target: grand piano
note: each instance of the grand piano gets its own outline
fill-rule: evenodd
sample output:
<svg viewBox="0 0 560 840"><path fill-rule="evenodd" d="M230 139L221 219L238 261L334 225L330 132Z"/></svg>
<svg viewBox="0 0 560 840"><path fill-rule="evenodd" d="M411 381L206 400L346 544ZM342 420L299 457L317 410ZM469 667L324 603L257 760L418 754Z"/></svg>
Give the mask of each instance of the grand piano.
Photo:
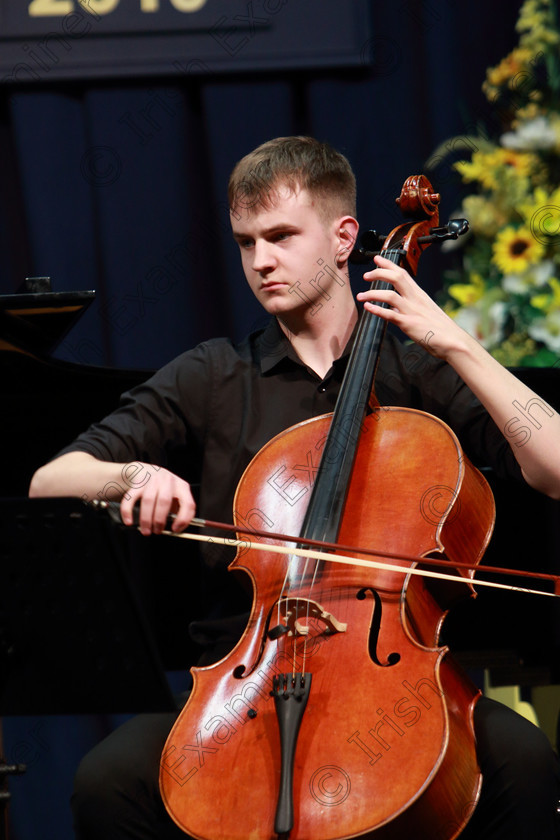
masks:
<svg viewBox="0 0 560 840"><path fill-rule="evenodd" d="M4 394L2 479L0 494L0 515L11 542L4 550L5 585L0 604L0 677L0 713L12 713L26 703L38 670L47 682L48 669L35 654L30 667L24 653L32 654L32 639L16 625L16 615L29 615L43 600L41 586L64 619L70 601L73 622L77 595L71 588L82 586L80 608L88 617L81 630L91 635L98 660L111 657L111 638L98 629L99 605L107 600L107 588L122 586L123 574L130 603L126 610L120 600L112 608L123 613L118 627L123 653L142 627L143 641L131 669L147 657L147 675L157 684L153 695L146 691L136 691L138 710L168 703L161 681L163 671L190 667L198 652L186 633L187 623L203 613L206 605L195 549L186 550L182 541L161 537L146 540L106 519L79 500L30 500L25 497L32 472L84 429L114 407L121 392L146 378L150 371L116 370L56 361L51 351L94 298L91 292L61 293L32 289L23 294L0 297L0 361ZM488 668L494 684L536 686L560 683L560 615L557 600L481 589L477 598L456 604L445 622L443 637L470 672ZM560 505L524 487L506 485L485 469L497 501L497 525L484 563L560 574ZM70 690L61 701L59 687L29 701L30 713L130 710L130 695L119 697L108 669L108 690L95 697ZM86 547L92 571L113 551L121 577L102 577L98 587L74 581L55 598L50 583L62 561L79 566ZM560 368L522 369L514 371L558 410L560 406ZM39 534L52 529L69 534L79 519L80 541L66 541L64 550L54 551L52 540L41 554ZM73 657L71 646L59 657ZM510 583L523 586L524 579L514 578ZM104 556L96 558L92 545ZM100 622L113 622L110 614ZM35 618L34 633L41 632ZM64 620L57 632L63 634Z"/></svg>
<svg viewBox="0 0 560 840"><path fill-rule="evenodd" d="M136 531L115 524L105 513L78 499L28 499L27 494L32 473L92 423L114 409L121 393L149 377L150 370L121 370L63 362L52 357L53 350L94 300L94 292L55 293L43 281L20 294L0 296L0 362L3 398L1 438L3 444L0 507L2 574L3 584L0 588L0 715L135 712L174 708L175 701L166 676L168 671L187 670L199 653L187 633L188 622L204 611L197 551L184 541L161 537L142 538Z"/></svg>

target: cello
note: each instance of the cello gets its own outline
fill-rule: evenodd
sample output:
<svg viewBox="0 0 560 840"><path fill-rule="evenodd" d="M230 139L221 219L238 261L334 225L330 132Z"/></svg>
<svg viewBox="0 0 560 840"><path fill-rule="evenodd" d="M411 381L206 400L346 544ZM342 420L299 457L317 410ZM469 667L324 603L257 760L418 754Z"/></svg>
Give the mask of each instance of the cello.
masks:
<svg viewBox="0 0 560 840"><path fill-rule="evenodd" d="M457 583L435 586L408 572L432 554L474 567L481 558L493 531L494 501L486 481L466 458L454 433L439 419L414 409L379 407L372 388L386 322L364 310L334 413L307 420L274 437L252 460L238 484L234 506L238 525L254 508L263 511L274 530L306 540L374 547L380 554L409 556L384 570L329 562L329 553L312 561L293 549L286 559L263 545L242 547L229 568L244 571L253 583L253 606L245 632L233 651L215 665L193 669L193 692L166 741L160 764L160 788L167 811L184 832L201 840L341 840L345 838L451 840L462 831L475 807L482 781L476 758L472 717L479 693L437 640L449 604L470 582L473 572L457 571ZM385 240L382 254L415 274L420 254L434 239L457 235L457 228L438 228L438 198L424 175L407 178L398 202L408 221L394 229ZM294 474L294 466L305 462L307 453L321 460L312 490ZM267 480L277 469L290 478L290 505L271 488ZM434 502L444 490L448 498L442 510ZM275 532L271 545L281 542Z"/></svg>

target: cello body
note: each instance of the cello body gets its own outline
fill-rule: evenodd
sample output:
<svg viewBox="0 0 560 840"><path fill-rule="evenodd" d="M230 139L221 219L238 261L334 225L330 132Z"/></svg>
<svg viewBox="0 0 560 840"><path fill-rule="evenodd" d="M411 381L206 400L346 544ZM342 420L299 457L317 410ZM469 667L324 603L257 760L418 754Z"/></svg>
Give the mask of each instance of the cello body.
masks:
<svg viewBox="0 0 560 840"><path fill-rule="evenodd" d="M460 833L476 804L480 784L471 719L478 692L437 641L450 592L432 588L421 578L401 574L321 562L317 567L295 557L287 572L286 559L247 543L230 566L251 576L254 598L253 609L243 638L228 656L211 667L193 669L194 685L190 699L169 736L161 760L160 787L169 814L188 835L203 840L267 840L280 836L301 840L336 840L357 836L381 840L413 837L417 840L450 840ZM480 559L490 537L494 519L493 500L486 481L464 456L453 432L440 420L410 408L375 409L364 419L339 534L340 543L375 547L420 558L436 551L451 560ZM234 510L244 522L257 510L272 529L299 535L311 490L312 471L300 467L318 465L331 423L331 415L312 419L277 436L258 453L239 483ZM274 677L285 679L309 671L312 680L287 772L284 763L276 699L271 696ZM287 831L278 830L277 805L286 772L291 786L291 822ZM471 589L468 579L445 588Z"/></svg>

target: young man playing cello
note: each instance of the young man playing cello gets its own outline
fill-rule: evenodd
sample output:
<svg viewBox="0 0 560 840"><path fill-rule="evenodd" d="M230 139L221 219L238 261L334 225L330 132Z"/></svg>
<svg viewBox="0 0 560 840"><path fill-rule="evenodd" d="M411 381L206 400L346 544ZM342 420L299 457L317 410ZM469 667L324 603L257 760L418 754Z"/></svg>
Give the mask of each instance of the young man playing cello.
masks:
<svg viewBox="0 0 560 840"><path fill-rule="evenodd" d="M488 463L500 474L519 479L555 499L560 499L560 417L539 399L541 429L519 448L500 433L512 418L514 400L523 405L537 396L491 357L424 293L405 270L379 256L364 280L386 280L390 290L360 292L357 306L349 283L347 263L358 234L355 206L355 179L346 158L312 138L279 138L261 146L237 164L229 183L231 222L248 285L271 318L269 325L236 346L223 338L208 342L174 360L143 385L124 396L120 408L91 428L55 459L37 471L31 483L30 496L74 496L96 499L104 488L122 486L121 516L130 525L137 502L142 534L161 533L171 512L175 514L173 530L183 531L196 512L189 482L172 469L183 451L193 453L201 486L197 512L205 518L229 522L236 485L249 461L274 435L302 421L333 410L361 306L396 326L414 342L414 358L426 354L422 364L410 364L409 350L388 334L382 351L375 386L380 405L410 406L440 417L456 432L466 453L475 463ZM483 776L482 796L461 837L479 840L550 840L559 836L557 809L560 791L555 755L540 730L504 707L483 698L475 706L476 751ZM139 716L111 735L83 761L77 777L74 804L76 835L80 840L184 837L166 814L158 792L159 757L173 720L169 715ZM228 637L227 629L246 605L216 558L214 549L210 562L215 580L216 604L224 618L224 629L210 639L205 664L215 660L232 647L244 624Z"/></svg>

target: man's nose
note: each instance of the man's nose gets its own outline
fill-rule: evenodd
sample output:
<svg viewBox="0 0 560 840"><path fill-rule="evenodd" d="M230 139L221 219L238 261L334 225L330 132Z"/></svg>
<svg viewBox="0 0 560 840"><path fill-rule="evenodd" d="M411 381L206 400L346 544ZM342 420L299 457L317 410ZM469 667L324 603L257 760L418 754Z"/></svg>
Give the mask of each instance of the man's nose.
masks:
<svg viewBox="0 0 560 840"><path fill-rule="evenodd" d="M275 263L273 252L272 244L262 240L256 240L253 251L253 271L260 272L268 270L274 267Z"/></svg>

